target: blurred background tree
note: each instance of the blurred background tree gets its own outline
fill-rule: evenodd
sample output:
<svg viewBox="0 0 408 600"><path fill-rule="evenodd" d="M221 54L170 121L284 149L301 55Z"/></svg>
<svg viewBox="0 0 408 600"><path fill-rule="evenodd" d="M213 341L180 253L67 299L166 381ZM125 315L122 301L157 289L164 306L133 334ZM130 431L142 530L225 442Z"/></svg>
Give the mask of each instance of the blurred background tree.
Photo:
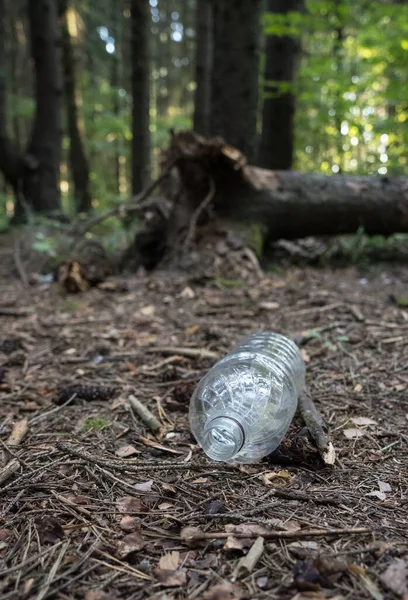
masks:
<svg viewBox="0 0 408 600"><path fill-rule="evenodd" d="M71 218L81 212L104 210L138 192L151 177L157 176L160 153L167 143L170 129L195 128L202 134L221 135L249 156L252 163L271 168L291 168L307 172L379 175L406 174L408 133L408 3L402 0L267 0L102 0L96 4L86 0L0 0L0 171L0 201L2 225L27 210L52 212L60 208Z"/></svg>

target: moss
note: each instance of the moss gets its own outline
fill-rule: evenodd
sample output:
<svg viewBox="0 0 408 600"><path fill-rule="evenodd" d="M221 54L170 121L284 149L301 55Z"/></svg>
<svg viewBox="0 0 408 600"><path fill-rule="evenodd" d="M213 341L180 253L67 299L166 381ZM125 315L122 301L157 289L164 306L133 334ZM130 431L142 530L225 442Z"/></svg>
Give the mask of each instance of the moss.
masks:
<svg viewBox="0 0 408 600"><path fill-rule="evenodd" d="M102 417L91 417L86 419L83 425L82 430L83 432L92 431L90 430L96 431L100 431L110 426L112 424L108 420Z"/></svg>

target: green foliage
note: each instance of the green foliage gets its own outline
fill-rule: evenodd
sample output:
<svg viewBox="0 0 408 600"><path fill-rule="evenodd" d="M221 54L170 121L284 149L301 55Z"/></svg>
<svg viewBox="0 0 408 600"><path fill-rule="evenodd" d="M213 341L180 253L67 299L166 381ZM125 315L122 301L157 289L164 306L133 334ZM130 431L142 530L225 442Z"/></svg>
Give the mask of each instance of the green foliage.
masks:
<svg viewBox="0 0 408 600"><path fill-rule="evenodd" d="M100 431L110 426L111 425L110 421L102 417L91 417L86 419L83 425L82 430L83 432L94 431Z"/></svg>

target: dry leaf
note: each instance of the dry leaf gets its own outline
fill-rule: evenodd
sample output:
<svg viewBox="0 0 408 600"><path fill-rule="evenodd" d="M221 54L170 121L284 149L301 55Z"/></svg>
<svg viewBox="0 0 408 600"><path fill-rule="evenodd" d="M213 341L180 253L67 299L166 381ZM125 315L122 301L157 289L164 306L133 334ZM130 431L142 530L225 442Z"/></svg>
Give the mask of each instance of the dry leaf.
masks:
<svg viewBox="0 0 408 600"><path fill-rule="evenodd" d="M326 449L323 453L323 459L324 463L329 465L333 465L335 464L336 456L336 452L334 447L332 443L330 442L329 442Z"/></svg>
<svg viewBox="0 0 408 600"><path fill-rule="evenodd" d="M261 536L270 530L266 527L258 524L250 523L243 523L241 524L229 524L225 525L225 530L229 535L226 542L223 547L223 551L238 550L243 550L252 546L253 542L253 538L244 538L240 537L238 538L233 534L249 534L251 535L256 534Z"/></svg>
<svg viewBox="0 0 408 600"><path fill-rule="evenodd" d="M140 451L136 449L133 445L128 444L120 447L115 451L116 456L120 457L121 458L126 458L132 456L136 454L140 454Z"/></svg>
<svg viewBox="0 0 408 600"><path fill-rule="evenodd" d="M208 478L202 477L199 478L194 480L190 483L199 484L206 483L208 482Z"/></svg>
<svg viewBox="0 0 408 600"><path fill-rule="evenodd" d="M63 539L65 534L61 525L59 521L49 516L45 517L37 521L37 526L40 539L43 543L48 542L54 544L58 539Z"/></svg>
<svg viewBox="0 0 408 600"><path fill-rule="evenodd" d="M401 596L405 600L408 596L408 561L402 559L396 558L381 575L380 578L383 584L393 592Z"/></svg>
<svg viewBox="0 0 408 600"><path fill-rule="evenodd" d="M125 496L116 499L116 505L120 513L127 513L140 512L142 506L140 500L131 496Z"/></svg>
<svg viewBox="0 0 408 600"><path fill-rule="evenodd" d="M185 329L185 332L187 335L191 335L197 332L200 328L200 326L196 324L197 325L194 325Z"/></svg>
<svg viewBox="0 0 408 600"><path fill-rule="evenodd" d="M68 500L73 503L79 505L86 505L91 504L91 501L89 497L71 494L69 494L65 496L67 500Z"/></svg>
<svg viewBox="0 0 408 600"><path fill-rule="evenodd" d="M311 359L305 348L301 348L301 354L305 363L309 363Z"/></svg>
<svg viewBox="0 0 408 600"><path fill-rule="evenodd" d="M391 486L387 483L386 482L378 481L378 485L381 492L391 492L392 490Z"/></svg>
<svg viewBox="0 0 408 600"><path fill-rule="evenodd" d="M26 435L28 431L28 419L25 418L15 423L13 427L12 431L9 437L6 442L10 446L14 446L12 447L18 446Z"/></svg>
<svg viewBox="0 0 408 600"><path fill-rule="evenodd" d="M120 559L125 559L130 555L143 549L146 544L140 533L136 531L127 535L121 540L117 541L117 553Z"/></svg>
<svg viewBox="0 0 408 600"><path fill-rule="evenodd" d="M160 569L174 571L178 568L180 556L180 553L177 551L173 551L164 555L160 558L159 565Z"/></svg>
<svg viewBox="0 0 408 600"><path fill-rule="evenodd" d="M154 482L152 481L154 480L150 480L148 481L136 484L133 486L135 490L139 491L140 492L147 493L151 491Z"/></svg>
<svg viewBox="0 0 408 600"><path fill-rule="evenodd" d="M139 518L126 515L121 520L119 524L119 527L124 531L128 532L132 532L140 528L140 526L141 522Z"/></svg>
<svg viewBox="0 0 408 600"><path fill-rule="evenodd" d="M362 426L371 425L375 425L378 423L377 422L370 418L360 416L362 417L354 417L350 419L355 425Z"/></svg>
<svg viewBox="0 0 408 600"><path fill-rule="evenodd" d="M156 310L154 305L148 305L143 307L139 310L139 313L144 316L150 317L154 315Z"/></svg>
<svg viewBox="0 0 408 600"><path fill-rule="evenodd" d="M179 587L185 585L187 581L187 575L185 571L177 570L166 570L159 568L154 569L154 573L162 586L167 587Z"/></svg>
<svg viewBox="0 0 408 600"><path fill-rule="evenodd" d="M364 494L368 497L375 497L382 501L384 501L386 498L386 494L383 492L376 490L373 491L366 494Z"/></svg>
<svg viewBox="0 0 408 600"><path fill-rule="evenodd" d="M286 480L291 479L291 474L286 470L281 470L278 472L274 472L276 471L262 473L259 477L264 484L265 485L278 485L286 484Z"/></svg>
<svg viewBox="0 0 408 600"><path fill-rule="evenodd" d="M191 289L193 288L186 286L182 291L179 296L181 298L187 299L191 299L195 298L195 292Z"/></svg>
<svg viewBox="0 0 408 600"><path fill-rule="evenodd" d="M356 439L364 436L364 432L359 429L355 428L348 428L344 430L343 429L343 434L349 439Z"/></svg>
<svg viewBox="0 0 408 600"><path fill-rule="evenodd" d="M362 391L363 387L359 382L358 384L356 384L354 388L354 392L359 393Z"/></svg>
<svg viewBox="0 0 408 600"><path fill-rule="evenodd" d="M175 504L167 503L169 502L166 502L159 504L158 507L160 510L167 510L175 506L173 505Z"/></svg>
<svg viewBox="0 0 408 600"><path fill-rule="evenodd" d="M272 311L276 310L280 307L279 303L275 302L270 302L264 301L266 302L260 302L259 304L259 308L266 311Z"/></svg>
<svg viewBox="0 0 408 600"><path fill-rule="evenodd" d="M369 593L375 600L383 600L384 596L383 595L375 583L370 579L366 573L365 569L361 566L356 564L349 565L349 571L358 578Z"/></svg>
<svg viewBox="0 0 408 600"><path fill-rule="evenodd" d="M231 583L223 582L212 587L204 593L203 598L205 600L238 600L243 594L240 588L236 585L232 585Z"/></svg>
<svg viewBox="0 0 408 600"><path fill-rule="evenodd" d="M199 527L192 526L188 526L181 529L180 534L181 540L188 544L192 543L196 544L194 537L201 534L202 532Z"/></svg>
<svg viewBox="0 0 408 600"><path fill-rule="evenodd" d="M109 591L109 593L105 592L102 590L91 590L87 592L85 596L85 600L115 600L117 597L113 595Z"/></svg>

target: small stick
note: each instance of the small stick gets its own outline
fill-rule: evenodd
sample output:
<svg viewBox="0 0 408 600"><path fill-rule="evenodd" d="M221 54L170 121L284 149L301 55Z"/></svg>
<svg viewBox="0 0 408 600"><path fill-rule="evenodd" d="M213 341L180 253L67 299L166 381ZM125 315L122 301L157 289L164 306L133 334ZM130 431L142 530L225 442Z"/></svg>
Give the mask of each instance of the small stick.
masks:
<svg viewBox="0 0 408 600"><path fill-rule="evenodd" d="M196 231L198 221L201 215L211 202L213 200L216 190L214 181L212 177L209 177L209 190L207 194L203 200L198 206L195 210L191 218L186 238L185 237L184 248L186 251L194 239Z"/></svg>
<svg viewBox="0 0 408 600"><path fill-rule="evenodd" d="M158 347L150 348L145 350L146 353L158 353L174 355L183 355L190 358L206 358L215 360L219 358L218 353L208 350L199 348L179 347L165 346L167 347Z"/></svg>
<svg viewBox="0 0 408 600"><path fill-rule="evenodd" d="M133 198L131 202L123 203L119 204L107 211L88 220L83 226L78 228L77 235L82 236L94 227L108 218L119 215L123 212L130 212L140 207L140 204L148 197L149 197L156 187L166 178L177 161L177 159L175 159L165 168L158 178L155 179L138 194Z"/></svg>
<svg viewBox="0 0 408 600"><path fill-rule="evenodd" d="M132 409L149 429L154 433L158 431L162 428L162 424L151 412L151 411L134 396L130 395L128 399Z"/></svg>
<svg viewBox="0 0 408 600"><path fill-rule="evenodd" d="M261 533L264 539L299 539L309 537L315 537L338 536L344 535L367 534L372 532L369 528L362 527L357 528L331 529L312 529L300 531L273 531ZM226 539L230 537L241 539L254 539L259 537L259 533L252 532L244 533L209 532L181 536L181 540L189 542L194 541Z"/></svg>
<svg viewBox="0 0 408 600"><path fill-rule="evenodd" d="M16 459L14 458L6 464L5 467L0 470L0 485L2 484L10 478L14 473L18 471L20 467L20 462Z"/></svg>
<svg viewBox="0 0 408 600"><path fill-rule="evenodd" d="M314 403L306 386L301 393L299 399L299 409L307 427L309 428L310 432L325 463L330 465L334 464L335 458L335 451L333 445L327 438L324 431L325 425L322 417Z"/></svg>
<svg viewBox="0 0 408 600"><path fill-rule="evenodd" d="M89 462L104 467L112 468L118 471L137 472L152 470L158 470L172 468L179 470L179 469L192 470L208 469L208 464L184 463L172 461L164 461L157 463L150 461L137 461L137 464L128 463L123 461L109 460L98 458L86 452L82 451L62 442L57 442L56 447L61 451L76 458L80 458L87 462ZM218 464L211 465L215 470L218 466L225 469L226 465Z"/></svg>

